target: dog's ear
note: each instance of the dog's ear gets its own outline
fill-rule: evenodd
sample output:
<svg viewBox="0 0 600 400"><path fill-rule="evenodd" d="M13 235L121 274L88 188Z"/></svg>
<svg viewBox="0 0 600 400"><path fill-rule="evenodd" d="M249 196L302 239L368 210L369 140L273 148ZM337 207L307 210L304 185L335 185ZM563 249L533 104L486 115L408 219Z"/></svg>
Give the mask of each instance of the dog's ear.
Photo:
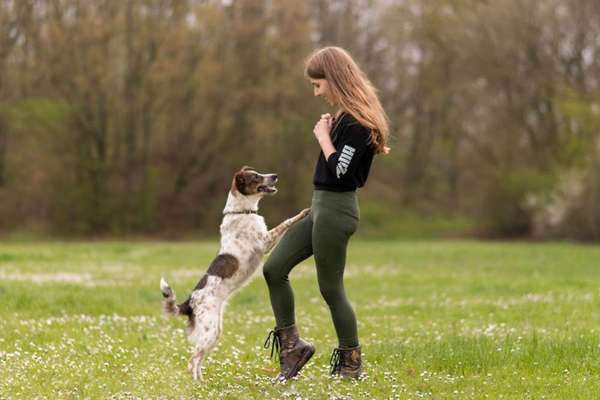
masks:
<svg viewBox="0 0 600 400"><path fill-rule="evenodd" d="M245 170L241 170L236 173L235 174L232 181L231 192L236 193L234 192L238 192L244 194L245 194L243 190L244 187L246 183L246 177L244 173L242 172Z"/></svg>
<svg viewBox="0 0 600 400"><path fill-rule="evenodd" d="M245 174L241 173L240 173L236 175L236 181L237 189L241 191L242 186L246 184L247 179Z"/></svg>
<svg viewBox="0 0 600 400"><path fill-rule="evenodd" d="M239 192L245 195L247 193L244 193L243 189L246 183L246 178L247 180L246 174L244 174L244 172L250 170L254 171L255 169L252 167L245 165L240 170L235 173L232 181L231 192Z"/></svg>

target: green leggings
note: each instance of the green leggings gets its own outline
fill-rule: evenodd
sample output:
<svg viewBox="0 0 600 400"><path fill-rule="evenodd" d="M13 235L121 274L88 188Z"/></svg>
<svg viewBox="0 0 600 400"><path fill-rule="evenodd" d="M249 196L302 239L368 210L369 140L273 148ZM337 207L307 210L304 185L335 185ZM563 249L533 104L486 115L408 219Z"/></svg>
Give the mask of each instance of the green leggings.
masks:
<svg viewBox="0 0 600 400"><path fill-rule="evenodd" d="M287 232L273 251L264 266L263 272L269 289L270 298L278 328L286 327L295 323L293 291L289 283L288 274L296 265L314 254L320 291L330 309L340 347L351 347L358 346L357 324L354 312L346 297L343 282L347 245L350 238L357 228L359 219L359 210L356 192L336 192L315 190L312 197L311 213L296 224Z"/></svg>

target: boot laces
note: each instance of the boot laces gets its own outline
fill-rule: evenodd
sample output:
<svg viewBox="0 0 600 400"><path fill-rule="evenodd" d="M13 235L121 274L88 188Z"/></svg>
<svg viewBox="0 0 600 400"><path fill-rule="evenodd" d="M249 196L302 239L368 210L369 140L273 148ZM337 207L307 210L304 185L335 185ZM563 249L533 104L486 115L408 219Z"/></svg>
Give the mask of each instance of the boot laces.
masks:
<svg viewBox="0 0 600 400"><path fill-rule="evenodd" d="M343 363L342 354L341 350L339 348L335 348L332 354L330 359L330 363L331 369L330 374L333 374L337 372L341 369Z"/></svg>
<svg viewBox="0 0 600 400"><path fill-rule="evenodd" d="M271 330L268 335L266 340L264 344L264 348L267 349L271 346L271 352L270 356L271 360L273 358L273 354L276 353L279 355L280 351L280 347L281 347L279 338L275 331L276 330Z"/></svg>

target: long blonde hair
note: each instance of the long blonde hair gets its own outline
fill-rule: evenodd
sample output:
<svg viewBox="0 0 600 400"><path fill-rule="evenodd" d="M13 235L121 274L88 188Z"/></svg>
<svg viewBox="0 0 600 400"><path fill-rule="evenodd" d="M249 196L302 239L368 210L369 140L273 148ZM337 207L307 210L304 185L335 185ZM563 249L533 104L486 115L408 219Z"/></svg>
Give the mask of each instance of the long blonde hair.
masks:
<svg viewBox="0 0 600 400"><path fill-rule="evenodd" d="M388 118L377 96L376 90L366 75L360 68L347 51L339 47L330 46L314 51L307 59L305 63L305 74L308 78L317 79L326 79L336 102L341 108L354 116L359 123L371 130L371 142L375 147L376 153L389 153L390 149L387 145L389 135Z"/></svg>

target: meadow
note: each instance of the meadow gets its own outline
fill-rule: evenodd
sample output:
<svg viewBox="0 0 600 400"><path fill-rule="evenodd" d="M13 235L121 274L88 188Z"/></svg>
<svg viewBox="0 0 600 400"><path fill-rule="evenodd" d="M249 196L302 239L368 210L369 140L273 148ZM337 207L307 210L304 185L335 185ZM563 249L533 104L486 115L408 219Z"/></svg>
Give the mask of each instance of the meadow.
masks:
<svg viewBox="0 0 600 400"><path fill-rule="evenodd" d="M260 274L232 299L226 311L223 340L205 363L203 384L192 381L186 369L190 353L182 319L164 319L160 313L159 279L164 274L182 301L218 251L218 242L38 242L3 241L0 245L0 399L151 399L562 399L595 399L600 398L600 247L566 243L527 243L426 240L422 241L356 240L350 243L345 287L357 313L366 374L362 381L348 381L329 378L329 357L336 342L329 312L318 290L312 257L297 267L290 276L296 294L297 320L302 335L315 343L317 352L298 378L284 385L271 385L271 379L277 372L277 363L262 346L273 322L266 286Z"/></svg>

